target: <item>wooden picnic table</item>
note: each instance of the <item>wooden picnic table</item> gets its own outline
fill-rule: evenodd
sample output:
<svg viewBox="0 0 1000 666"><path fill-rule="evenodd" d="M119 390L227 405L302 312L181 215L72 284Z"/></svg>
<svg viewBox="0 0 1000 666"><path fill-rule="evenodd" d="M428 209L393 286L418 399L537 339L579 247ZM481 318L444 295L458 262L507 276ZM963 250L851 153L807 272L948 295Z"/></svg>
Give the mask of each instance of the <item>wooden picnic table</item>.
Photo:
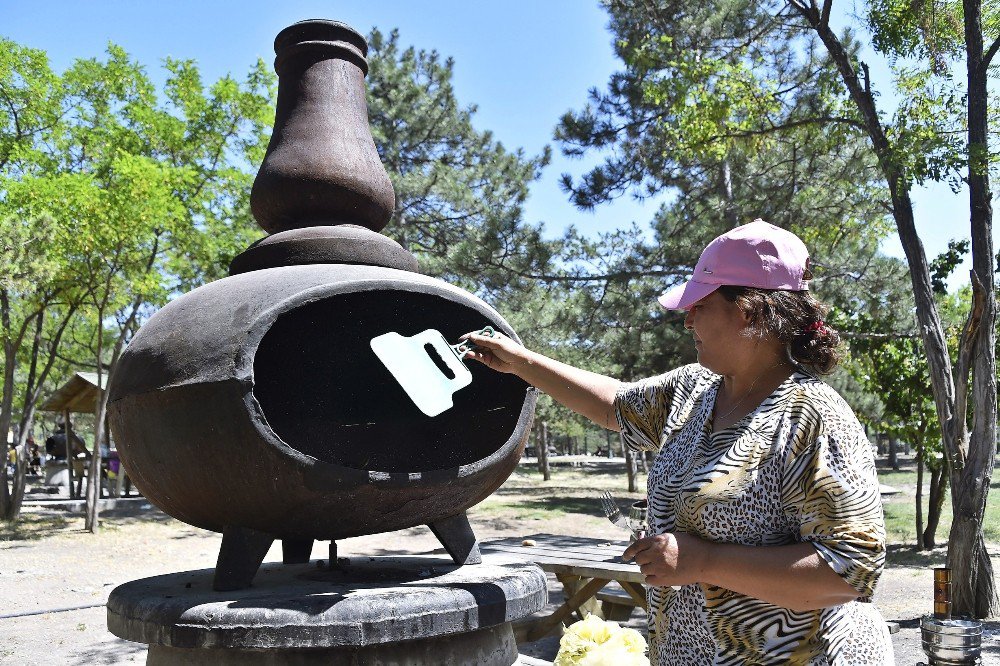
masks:
<svg viewBox="0 0 1000 666"><path fill-rule="evenodd" d="M582 620L589 612L606 619L623 620L635 605L647 610L646 592L643 587L644 577L636 564L623 562L620 556L629 543L594 538L539 534L530 536L492 540L481 543L482 553L509 556L535 563L544 571L553 573L563 586L565 602L549 616L532 620L518 628L519 640L530 642L545 637L573 615ZM605 595L600 592L612 582L617 583L627 595ZM624 618L620 615L623 609L627 611ZM526 541L535 545L523 545Z"/></svg>

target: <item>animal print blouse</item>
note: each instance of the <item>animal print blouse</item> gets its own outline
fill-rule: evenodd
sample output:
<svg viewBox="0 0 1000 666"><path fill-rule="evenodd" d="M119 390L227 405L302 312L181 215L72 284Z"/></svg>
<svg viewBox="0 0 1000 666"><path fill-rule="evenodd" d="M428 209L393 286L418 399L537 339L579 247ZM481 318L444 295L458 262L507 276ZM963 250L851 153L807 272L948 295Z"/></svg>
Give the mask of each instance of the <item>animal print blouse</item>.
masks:
<svg viewBox="0 0 1000 666"><path fill-rule="evenodd" d="M864 597L871 597L885 560L885 529L872 449L852 410L833 389L808 374L796 371L754 410L732 427L712 434L711 417L721 377L694 363L664 375L623 386L616 397L615 407L624 443L636 450L659 450L647 479L651 533L684 531L712 541L754 545L778 545L809 541L820 556ZM884 622L872 603L858 601L810 612L793 611L718 587L695 584L679 588L653 587L649 589L650 662L661 665L753 664L878 665L893 663L892 648Z"/></svg>

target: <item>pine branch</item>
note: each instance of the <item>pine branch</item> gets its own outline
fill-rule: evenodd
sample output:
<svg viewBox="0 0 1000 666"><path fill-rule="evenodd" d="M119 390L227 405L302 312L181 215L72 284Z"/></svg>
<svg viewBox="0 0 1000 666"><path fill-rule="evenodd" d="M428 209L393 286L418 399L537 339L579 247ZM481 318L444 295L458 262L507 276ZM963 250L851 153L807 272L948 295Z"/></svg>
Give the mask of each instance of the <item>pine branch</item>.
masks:
<svg viewBox="0 0 1000 666"><path fill-rule="evenodd" d="M713 136L706 143L710 143L716 140L728 138L745 138L770 134L813 124L839 123L848 125L864 131L868 130L863 123L855 119L833 116L818 116L777 124L772 123L770 127L759 129Z"/></svg>

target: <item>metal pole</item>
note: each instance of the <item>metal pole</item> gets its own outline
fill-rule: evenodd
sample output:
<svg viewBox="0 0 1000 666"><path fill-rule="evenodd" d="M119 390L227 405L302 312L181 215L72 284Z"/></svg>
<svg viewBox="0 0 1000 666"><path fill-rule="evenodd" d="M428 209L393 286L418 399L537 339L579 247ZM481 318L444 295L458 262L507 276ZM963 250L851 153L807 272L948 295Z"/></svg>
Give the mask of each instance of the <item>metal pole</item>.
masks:
<svg viewBox="0 0 1000 666"><path fill-rule="evenodd" d="M67 466L68 474L69 491L70 499L76 499L76 494L74 488L74 478L73 461L71 440L72 436L72 430L70 420L70 413L68 407L64 409L63 414L65 445L65 457Z"/></svg>

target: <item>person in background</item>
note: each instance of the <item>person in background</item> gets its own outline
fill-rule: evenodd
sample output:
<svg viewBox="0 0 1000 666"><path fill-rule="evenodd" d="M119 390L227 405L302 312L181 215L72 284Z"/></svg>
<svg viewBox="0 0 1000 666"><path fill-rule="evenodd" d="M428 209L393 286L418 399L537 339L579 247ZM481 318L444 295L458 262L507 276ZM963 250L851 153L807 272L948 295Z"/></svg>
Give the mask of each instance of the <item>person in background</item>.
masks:
<svg viewBox="0 0 1000 666"><path fill-rule="evenodd" d="M40 449L33 436L29 435L27 439L27 445L29 454L28 461L28 473L35 475L39 474L41 469L41 462Z"/></svg>
<svg viewBox="0 0 1000 666"><path fill-rule="evenodd" d="M622 556L639 564L648 585L650 654L652 664L694 666L714 664L893 664L893 655L886 625L871 600L885 560L885 527L873 455L865 433L848 404L818 376L831 371L838 361L839 335L824 320L827 309L809 293L810 272L807 248L796 235L758 219L721 235L705 248L690 279L659 297L662 308L686 311L684 325L692 337L699 361L632 384L573 367L527 349L508 338L467 334L477 347L471 356L496 371L513 373L599 425L618 432L632 450L657 452L648 476L649 536L634 541Z"/></svg>
<svg viewBox="0 0 1000 666"><path fill-rule="evenodd" d="M67 444L66 425L60 419L54 432L47 438L45 443L47 456L57 461L65 461L67 457ZM72 429L72 421L69 425L72 443L71 451L74 458L78 457L82 454L86 458L90 459L91 453L86 448L85 441Z"/></svg>

